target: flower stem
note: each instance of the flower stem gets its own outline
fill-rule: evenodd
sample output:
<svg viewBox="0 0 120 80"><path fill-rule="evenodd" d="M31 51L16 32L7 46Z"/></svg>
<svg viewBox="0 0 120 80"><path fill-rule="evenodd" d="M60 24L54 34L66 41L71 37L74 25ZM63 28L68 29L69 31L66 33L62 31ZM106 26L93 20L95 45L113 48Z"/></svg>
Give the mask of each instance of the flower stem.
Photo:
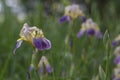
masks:
<svg viewBox="0 0 120 80"><path fill-rule="evenodd" d="M38 50L36 48L33 52L32 57L31 64L35 65L34 66L34 75L36 80L42 80L40 75L39 74L38 69L38 65L40 58L41 60L42 54L43 53L38 53Z"/></svg>

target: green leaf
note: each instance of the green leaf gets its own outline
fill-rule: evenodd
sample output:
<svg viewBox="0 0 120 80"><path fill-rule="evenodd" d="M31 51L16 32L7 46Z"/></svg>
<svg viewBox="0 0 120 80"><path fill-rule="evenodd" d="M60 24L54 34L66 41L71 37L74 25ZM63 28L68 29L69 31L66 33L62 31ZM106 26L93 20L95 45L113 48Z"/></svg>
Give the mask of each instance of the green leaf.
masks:
<svg viewBox="0 0 120 80"><path fill-rule="evenodd" d="M106 30L104 35L103 38L103 42L105 46L106 44L110 38L108 30Z"/></svg>
<svg viewBox="0 0 120 80"><path fill-rule="evenodd" d="M106 75L105 72L101 66L99 66L99 76L100 80L105 80L106 79Z"/></svg>

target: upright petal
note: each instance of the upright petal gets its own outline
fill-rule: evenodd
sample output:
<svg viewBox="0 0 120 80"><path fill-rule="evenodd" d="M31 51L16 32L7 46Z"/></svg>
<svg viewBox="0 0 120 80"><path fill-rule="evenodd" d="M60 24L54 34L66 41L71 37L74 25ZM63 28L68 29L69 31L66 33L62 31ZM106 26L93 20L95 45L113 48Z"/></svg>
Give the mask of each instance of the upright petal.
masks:
<svg viewBox="0 0 120 80"><path fill-rule="evenodd" d="M42 51L43 50L47 50L51 48L51 43L48 39L44 38L34 38L33 40L33 44L38 50Z"/></svg>
<svg viewBox="0 0 120 80"><path fill-rule="evenodd" d="M23 41L24 40L18 40L16 46L13 51L14 55L16 51L19 47L20 47Z"/></svg>

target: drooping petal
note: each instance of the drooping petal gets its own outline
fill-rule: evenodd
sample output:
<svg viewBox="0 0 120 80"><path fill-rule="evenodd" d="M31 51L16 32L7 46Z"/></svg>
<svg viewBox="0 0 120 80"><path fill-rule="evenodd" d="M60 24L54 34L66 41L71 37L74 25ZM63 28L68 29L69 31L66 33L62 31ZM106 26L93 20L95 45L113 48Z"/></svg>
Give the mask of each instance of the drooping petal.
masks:
<svg viewBox="0 0 120 80"><path fill-rule="evenodd" d="M96 31L95 33L96 37L100 39L103 38L103 34L99 31Z"/></svg>
<svg viewBox="0 0 120 80"><path fill-rule="evenodd" d="M51 48L51 43L48 39L44 38L35 38L34 40L33 38L33 43L36 48L41 51L42 50L47 50Z"/></svg>
<svg viewBox="0 0 120 80"><path fill-rule="evenodd" d="M114 47L118 45L120 43L118 41L114 40L112 43L113 48Z"/></svg>
<svg viewBox="0 0 120 80"><path fill-rule="evenodd" d="M46 70L48 73L52 73L53 72L53 68L48 64L46 66Z"/></svg>
<svg viewBox="0 0 120 80"><path fill-rule="evenodd" d="M85 31L84 30L80 30L77 34L78 39L79 38L83 35Z"/></svg>
<svg viewBox="0 0 120 80"><path fill-rule="evenodd" d="M44 56L42 56L41 61L43 61L44 64L47 72L50 73L54 72L53 71L53 69L49 63L46 57Z"/></svg>
<svg viewBox="0 0 120 80"><path fill-rule="evenodd" d="M59 20L60 23L67 22L65 21L70 21L71 20L70 16L62 16Z"/></svg>
<svg viewBox="0 0 120 80"><path fill-rule="evenodd" d="M13 51L14 55L16 51L19 47L20 47L23 41L24 40L18 40L16 46Z"/></svg>
<svg viewBox="0 0 120 80"><path fill-rule="evenodd" d="M93 36L95 34L95 30L91 28L92 29L88 29L86 32L88 36Z"/></svg>

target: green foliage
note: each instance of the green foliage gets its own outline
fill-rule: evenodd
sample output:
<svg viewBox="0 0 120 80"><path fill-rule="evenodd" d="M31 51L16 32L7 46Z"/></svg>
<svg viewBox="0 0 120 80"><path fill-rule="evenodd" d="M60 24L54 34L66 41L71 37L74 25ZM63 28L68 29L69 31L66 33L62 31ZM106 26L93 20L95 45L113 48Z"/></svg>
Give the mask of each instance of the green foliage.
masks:
<svg viewBox="0 0 120 80"><path fill-rule="evenodd" d="M61 16L62 15L54 11L53 12L52 10L50 15L48 14L44 4L40 1L35 0L38 2L34 5L34 9L28 12L25 13L27 14L24 21L19 21L8 6L2 1L3 2L4 10L3 14L0 18L0 49L0 80L26 80L26 77L27 73L31 60L33 50L31 45L30 45L26 42L23 43L21 47L17 50L16 55L13 55L13 50L15 46L16 42L16 41L19 37L19 32L21 29L24 23L27 22L30 26L34 26L34 25L42 29L44 33L45 37L51 40L52 46L51 50L47 51L46 51L44 55L47 56L49 61L54 69L53 73L46 76L45 75L45 80L92 80L93 76L99 75L100 79L101 80L111 80L112 72L113 67L114 67L112 58L113 58L111 46L110 44L111 42L110 40L120 32L120 26L120 21L117 15L118 14L116 8L120 9L115 5L119 3L119 1L114 3L114 5L112 0L110 0L109 4L106 4L104 11L105 12L101 14L97 6L98 5L96 1L90 2L90 0L84 0L87 2L87 6L89 4L91 11L88 16L92 18L97 23L98 23L104 34L104 38L99 40L94 37L89 37L85 35L80 38L77 38L76 35L80 28L81 22L79 19L76 20L73 29L74 27L74 48L73 61L74 65L73 66L74 68L72 76L70 76L71 74L70 70L71 68L70 59L70 55L67 54L70 53L64 50L66 50L64 41L66 37L68 30L68 22L61 24L58 21ZM65 0L62 0L63 3L60 3L66 5L70 2L69 1L65 3ZM25 6L29 0L25 3L24 4L24 0L20 2ZM65 72L65 76L62 75L62 72ZM109 33L107 31L105 33L105 30L109 30ZM105 78L109 76L109 79L105 79ZM55 2L53 0L53 2L50 6ZM109 8L108 5L112 5ZM102 9L102 5L101 3L101 7ZM64 13L63 11L62 16Z"/></svg>

